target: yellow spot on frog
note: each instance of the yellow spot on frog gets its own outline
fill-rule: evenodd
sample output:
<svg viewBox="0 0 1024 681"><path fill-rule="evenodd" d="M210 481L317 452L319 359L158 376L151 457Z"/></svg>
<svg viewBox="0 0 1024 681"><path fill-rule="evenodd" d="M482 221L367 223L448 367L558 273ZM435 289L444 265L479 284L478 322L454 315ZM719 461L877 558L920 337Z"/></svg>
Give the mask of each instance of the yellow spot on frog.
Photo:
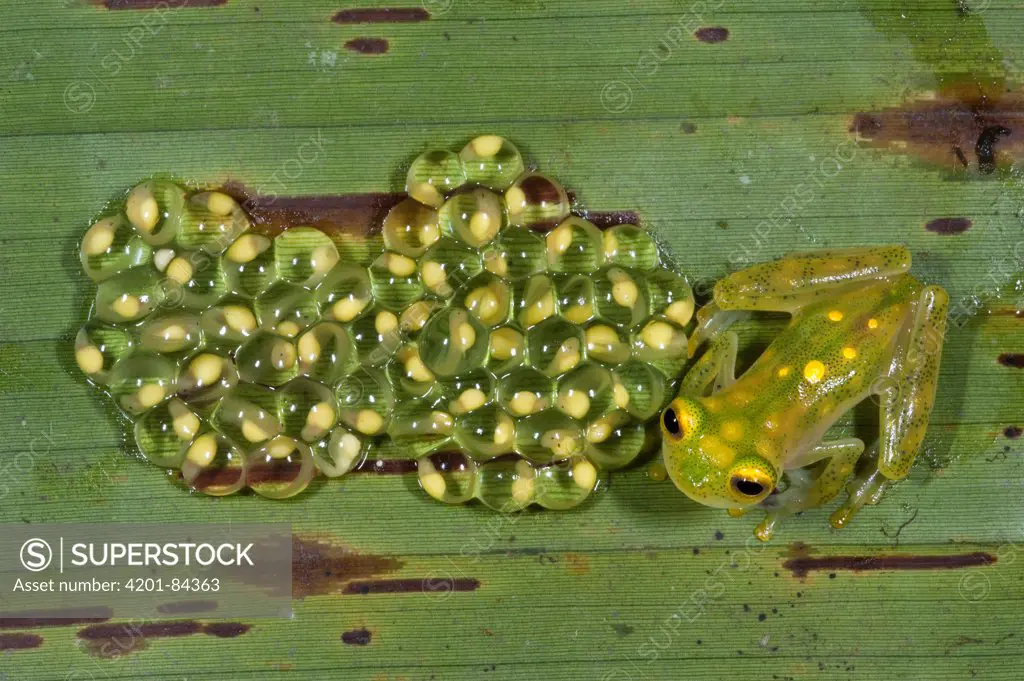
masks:
<svg viewBox="0 0 1024 681"><path fill-rule="evenodd" d="M805 365L803 372L804 377L810 384L816 384L820 382L826 373L826 369L824 364L817 360L812 360Z"/></svg>
<svg viewBox="0 0 1024 681"><path fill-rule="evenodd" d="M842 320L844 316L843 312L837 310L833 310L828 312L828 319L834 322L838 322Z"/></svg>
<svg viewBox="0 0 1024 681"><path fill-rule="evenodd" d="M736 457L736 451L724 443L716 436L710 435L704 437L701 441L701 448L711 459L712 464L718 468L724 468L730 465Z"/></svg>
<svg viewBox="0 0 1024 681"><path fill-rule="evenodd" d="M790 367L781 367L777 372L777 376L780 378L784 378L789 375L790 371L791 371Z"/></svg>
<svg viewBox="0 0 1024 681"><path fill-rule="evenodd" d="M852 347L847 346L843 348L841 352L843 357L848 360L856 359L857 355L857 351Z"/></svg>
<svg viewBox="0 0 1024 681"><path fill-rule="evenodd" d="M723 424L720 430L721 436L726 440L732 442L737 442L743 437L744 429L743 422L734 419Z"/></svg>
<svg viewBox="0 0 1024 681"><path fill-rule="evenodd" d="M876 319L872 318L868 320L867 325L869 329L877 329L879 325L879 323Z"/></svg>

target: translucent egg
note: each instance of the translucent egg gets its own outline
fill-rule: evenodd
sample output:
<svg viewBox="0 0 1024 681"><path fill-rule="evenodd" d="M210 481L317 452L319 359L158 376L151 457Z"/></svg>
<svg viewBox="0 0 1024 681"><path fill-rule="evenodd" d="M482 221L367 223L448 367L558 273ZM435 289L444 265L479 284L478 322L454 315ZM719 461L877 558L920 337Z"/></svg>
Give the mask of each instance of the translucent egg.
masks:
<svg viewBox="0 0 1024 681"><path fill-rule="evenodd" d="M418 257L441 237L438 212L422 202L407 198L392 208L384 219L382 229L385 247L390 250L409 257Z"/></svg>
<svg viewBox="0 0 1024 681"><path fill-rule="evenodd" d="M294 338L311 326L319 319L319 312L312 294L309 290L298 285L284 282L280 282L273 285L258 297L255 302L255 309L261 328L265 331L289 338Z"/></svg>
<svg viewBox="0 0 1024 681"><path fill-rule="evenodd" d="M477 480L476 498L487 507L503 513L510 513L524 509L535 500L536 469L528 461L513 454L497 458L479 465Z"/></svg>
<svg viewBox="0 0 1024 681"><path fill-rule="evenodd" d="M318 469L325 475L332 478L341 476L358 466L365 458L369 440L353 433L348 429L342 426L335 426L327 437L311 446L314 460Z"/></svg>
<svg viewBox="0 0 1024 681"><path fill-rule="evenodd" d="M309 484L317 471L311 450L306 444L289 437L280 435L249 452L246 481L250 489L262 496L273 499L286 499L301 493Z"/></svg>
<svg viewBox="0 0 1024 681"><path fill-rule="evenodd" d="M473 460L461 452L453 451L432 453L417 460L417 473L420 486L434 499L451 504L462 504L473 498L477 494L478 480L478 466Z"/></svg>
<svg viewBox="0 0 1024 681"><path fill-rule="evenodd" d="M144 414L134 425L134 434L138 445L143 455L152 464L163 467L179 468L190 443L198 434L201 427L201 419L179 398L172 398L161 403Z"/></svg>
<svg viewBox="0 0 1024 681"><path fill-rule="evenodd" d="M603 232L603 249L605 258L611 263L625 267L647 271L651 271L659 265L659 259L657 247L649 232L634 225L625 224L613 226Z"/></svg>
<svg viewBox="0 0 1024 681"><path fill-rule="evenodd" d="M176 392L178 366L171 360L158 354L141 351L136 351L117 361L110 371L108 386L119 406L130 415L142 414Z"/></svg>
<svg viewBox="0 0 1024 681"><path fill-rule="evenodd" d="M152 250L131 226L123 215L119 214L100 219L85 232L80 248L80 257L84 271L94 282L101 282L121 271L147 263L152 257Z"/></svg>
<svg viewBox="0 0 1024 681"><path fill-rule="evenodd" d="M396 403L387 431L392 440L404 450L419 455L436 450L449 441L454 429L454 419L451 414L425 400L404 400Z"/></svg>
<svg viewBox="0 0 1024 681"><path fill-rule="evenodd" d="M663 374L649 364L638 361L630 361L613 368L613 374L616 380L615 397L617 406L643 422L657 415L671 396L667 391L667 381Z"/></svg>
<svg viewBox="0 0 1024 681"><path fill-rule="evenodd" d="M570 216L546 235L547 256L550 271L559 273L582 274L591 274L600 268L604 263L603 237L595 225L580 217Z"/></svg>
<svg viewBox="0 0 1024 681"><path fill-rule="evenodd" d="M445 237L425 252L420 262L422 281L427 290L443 298L449 298L459 289L481 271L480 255L477 251L454 239Z"/></svg>
<svg viewBox="0 0 1024 681"><path fill-rule="evenodd" d="M567 194L560 184L545 175L533 172L522 175L505 191L505 199L510 225L526 226L543 231L549 231L569 216L570 206Z"/></svg>
<svg viewBox="0 0 1024 681"><path fill-rule="evenodd" d="M386 251L375 260L368 270L374 299L378 306L398 314L423 296L424 288L417 263L414 259L393 251Z"/></svg>
<svg viewBox="0 0 1024 681"><path fill-rule="evenodd" d="M336 246L328 236L319 230L309 227L289 228L274 239L274 254L279 275L283 281L310 289L320 283L339 261L339 256Z"/></svg>
<svg viewBox="0 0 1024 681"><path fill-rule="evenodd" d="M76 337L74 347L76 364L91 380L102 385L107 382L110 370L118 360L126 356L132 351L134 342L130 335L122 328L96 321L89 321L79 331Z"/></svg>
<svg viewBox="0 0 1024 681"><path fill-rule="evenodd" d="M258 296L280 280L272 240L264 235L248 233L243 235L230 245L221 257L221 263L229 286L237 293L251 297Z"/></svg>
<svg viewBox="0 0 1024 681"><path fill-rule="evenodd" d="M513 452L515 437L515 421L502 407L494 403L489 403L470 410L464 411L457 416L454 433L458 445L466 451L470 457L480 461L485 461L500 455Z"/></svg>
<svg viewBox="0 0 1024 681"><path fill-rule="evenodd" d="M582 329L560 317L552 317L541 322L528 332L528 354L531 365L552 377L559 376L578 366L584 360L584 334Z"/></svg>
<svg viewBox="0 0 1024 681"><path fill-rule="evenodd" d="M250 222L244 212L232 198L221 192L201 192L190 197L183 212L180 229L177 235L176 244L188 249L200 249L211 254L218 255L228 248L237 238L250 229Z"/></svg>
<svg viewBox="0 0 1024 681"><path fill-rule="evenodd" d="M431 149L418 156L410 165L406 180L406 194L425 206L438 207L444 202L445 195L466 183L467 174L460 156L452 151L440 149Z"/></svg>
<svg viewBox="0 0 1024 681"><path fill-rule="evenodd" d="M298 374L298 360L296 347L293 339L260 330L251 336L238 350L236 357L236 363L239 375L243 381L279 387Z"/></svg>
<svg viewBox="0 0 1024 681"><path fill-rule="evenodd" d="M595 274L595 306L598 317L619 327L628 328L638 324L649 315L649 310L644 279L638 272L618 267L609 267L601 270Z"/></svg>
<svg viewBox="0 0 1024 681"><path fill-rule="evenodd" d="M315 296L324 318L344 322L352 321L372 304L372 288L367 269L356 264L341 262L332 269L316 287Z"/></svg>
<svg viewBox="0 0 1024 681"><path fill-rule="evenodd" d="M544 464L582 454L585 446L583 429L575 419L556 409L548 409L517 419L515 435L515 451L533 463Z"/></svg>
<svg viewBox="0 0 1024 681"><path fill-rule="evenodd" d="M298 370L299 374L328 385L333 385L353 368L355 357L355 346L347 331L341 325L331 322L319 322L298 336L296 344L298 355Z"/></svg>
<svg viewBox="0 0 1024 681"><path fill-rule="evenodd" d="M345 425L361 435L380 435L386 431L394 409L394 398L391 386L383 373L375 369L360 368L340 381L335 388L335 394L338 402L340 419Z"/></svg>
<svg viewBox="0 0 1024 681"><path fill-rule="evenodd" d="M262 385L240 382L227 392L217 405L210 422L216 430L238 444L245 449L251 449L253 445L258 445L280 434L282 430L280 416L279 395L271 389Z"/></svg>
<svg viewBox="0 0 1024 681"><path fill-rule="evenodd" d="M204 432L196 437L190 444L181 465L181 471L185 484L202 493L212 496L224 496L236 493L246 486L247 462L244 452L236 446L227 438L214 432Z"/></svg>
<svg viewBox="0 0 1024 681"><path fill-rule="evenodd" d="M163 180L150 180L135 186L127 195L124 204L124 212L129 222L150 246L161 246L172 241L178 234L185 209L185 191L174 183Z"/></svg>
<svg viewBox="0 0 1024 681"><path fill-rule="evenodd" d="M472 248L479 248L492 241L506 225L507 221L504 205L500 196L487 189L477 187L460 191L451 196L438 211L439 223L443 232L448 235L452 235Z"/></svg>
<svg viewBox="0 0 1024 681"><path fill-rule="evenodd" d="M524 171L523 159L517 148L510 141L495 135L485 135L474 138L463 148L459 155L465 169L466 177L469 182L489 187L496 190L504 190Z"/></svg>
<svg viewBox="0 0 1024 681"><path fill-rule="evenodd" d="M419 337L419 352L426 367L435 375L441 377L452 376L482 367L488 353L488 329L466 310L457 308L448 308L437 314L427 322Z"/></svg>
<svg viewBox="0 0 1024 681"><path fill-rule="evenodd" d="M278 402L284 434L308 443L320 441L334 427L338 419L336 402L332 390L323 384L305 377L298 377L290 381L278 390Z"/></svg>
<svg viewBox="0 0 1024 681"><path fill-rule="evenodd" d="M216 402L237 384L239 379L234 363L226 354L219 354L208 350L197 352L183 361L178 381L178 394L190 404L205 405Z"/></svg>
<svg viewBox="0 0 1024 681"><path fill-rule="evenodd" d="M160 273L151 267L144 265L122 271L104 280L97 288L95 299L95 314L100 320L117 323L127 323L141 320L163 303L165 290L162 286Z"/></svg>
<svg viewBox="0 0 1024 681"><path fill-rule="evenodd" d="M154 314L144 321L138 331L141 348L150 352L171 354L183 352L189 352L199 347L203 341L203 337L198 316L183 312L166 312Z"/></svg>
<svg viewBox="0 0 1024 681"><path fill-rule="evenodd" d="M579 457L537 468L535 484L535 500L538 505L551 510L566 510L577 506L587 499L598 484L599 476L597 468L585 458Z"/></svg>

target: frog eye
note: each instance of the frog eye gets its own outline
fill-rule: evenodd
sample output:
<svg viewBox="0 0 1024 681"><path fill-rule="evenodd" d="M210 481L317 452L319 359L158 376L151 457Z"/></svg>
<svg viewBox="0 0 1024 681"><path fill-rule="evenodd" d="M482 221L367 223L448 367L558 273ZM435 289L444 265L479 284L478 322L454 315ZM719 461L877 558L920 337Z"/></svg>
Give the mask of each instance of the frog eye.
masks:
<svg viewBox="0 0 1024 681"><path fill-rule="evenodd" d="M739 493L745 496L754 497L758 496L764 491L764 487L760 482L736 476L732 478L733 488Z"/></svg>
<svg viewBox="0 0 1024 681"><path fill-rule="evenodd" d="M747 500L753 500L761 496L772 487L772 479L762 471L752 468L744 468L733 472L730 478L730 485L737 498Z"/></svg>
<svg viewBox="0 0 1024 681"><path fill-rule="evenodd" d="M664 429L672 436L677 439L681 437L683 433L682 427L674 408L669 407L664 411L663 418Z"/></svg>

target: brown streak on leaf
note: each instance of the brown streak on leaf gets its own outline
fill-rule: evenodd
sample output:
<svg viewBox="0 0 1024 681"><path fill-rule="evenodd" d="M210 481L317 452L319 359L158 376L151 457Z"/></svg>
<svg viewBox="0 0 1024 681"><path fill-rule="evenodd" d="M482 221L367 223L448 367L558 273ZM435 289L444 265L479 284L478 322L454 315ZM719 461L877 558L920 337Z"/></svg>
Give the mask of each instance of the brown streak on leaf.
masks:
<svg viewBox="0 0 1024 681"><path fill-rule="evenodd" d="M292 592L294 598L323 595L339 592L343 584L357 580L395 571L402 567L403 562L393 557L389 557L357 553L343 547L310 537L294 536L292 547Z"/></svg>
<svg viewBox="0 0 1024 681"><path fill-rule="evenodd" d="M987 566L995 563L998 559L993 555L982 551L965 554L945 555L889 555L867 556L846 556L842 555L813 557L808 556L792 558L784 562L783 566L792 571L793 575L800 578L806 577L811 571L836 571L843 570L857 572L870 571L951 569Z"/></svg>
<svg viewBox="0 0 1024 681"><path fill-rule="evenodd" d="M402 8L357 8L338 11L333 17L331 21L341 24L391 23L404 23L425 21L430 19L431 15L427 10L421 7L404 7Z"/></svg>
<svg viewBox="0 0 1024 681"><path fill-rule="evenodd" d="M34 634L24 633L5 633L0 635L0 651L25 650L41 647L44 638Z"/></svg>
<svg viewBox="0 0 1024 681"><path fill-rule="evenodd" d="M861 143L896 153L914 156L932 165L961 170L968 168L982 174L992 173L997 167L1005 167L1024 160L1024 97L1007 95L995 101L983 96L973 99L939 96L935 99L910 101L902 105L875 112L861 112L854 115L850 130Z"/></svg>
<svg viewBox="0 0 1024 681"><path fill-rule="evenodd" d="M236 199L250 217L255 227L268 236L273 237L287 228L299 225L315 227L328 234L343 233L358 235L372 235L380 232L380 224L386 212L406 197L405 193L361 193L334 195L290 196L264 195L237 182L228 181L222 190Z"/></svg>

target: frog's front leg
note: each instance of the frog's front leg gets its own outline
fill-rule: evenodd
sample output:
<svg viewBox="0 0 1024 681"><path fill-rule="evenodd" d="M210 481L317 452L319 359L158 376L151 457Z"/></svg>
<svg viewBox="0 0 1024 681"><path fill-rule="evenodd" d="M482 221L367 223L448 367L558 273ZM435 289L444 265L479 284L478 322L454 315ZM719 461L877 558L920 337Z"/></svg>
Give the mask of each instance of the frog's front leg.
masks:
<svg viewBox="0 0 1024 681"><path fill-rule="evenodd" d="M836 527L844 527L861 506L878 502L891 482L902 479L908 474L922 444L936 392L940 360L946 326L948 295L940 286L928 286L921 293L914 310L909 333L894 354L893 371L887 380L881 380L876 392L880 397L880 415L881 431L877 461L851 484L849 500L832 515L831 522Z"/></svg>
<svg viewBox="0 0 1024 681"><path fill-rule="evenodd" d="M808 304L834 293L837 289L861 282L897 276L910 270L912 256L904 246L892 245L823 250L796 254L777 260L752 266L734 273L719 281L714 288L712 301L697 312L697 326L688 344L691 357L702 343L751 311L768 311L794 313Z"/></svg>
<svg viewBox="0 0 1024 681"><path fill-rule="evenodd" d="M856 438L846 438L834 441L819 443L795 459L787 473L788 488L767 497L760 505L766 512L765 518L755 531L756 536L763 541L770 540L781 517L826 504L839 494L865 449L864 442ZM808 467L819 464L813 468Z"/></svg>
<svg viewBox="0 0 1024 681"><path fill-rule="evenodd" d="M735 382L735 369L738 350L738 337L734 332L726 331L716 336L711 346L685 375L680 386L680 395L695 397L707 394L709 386L713 393Z"/></svg>

